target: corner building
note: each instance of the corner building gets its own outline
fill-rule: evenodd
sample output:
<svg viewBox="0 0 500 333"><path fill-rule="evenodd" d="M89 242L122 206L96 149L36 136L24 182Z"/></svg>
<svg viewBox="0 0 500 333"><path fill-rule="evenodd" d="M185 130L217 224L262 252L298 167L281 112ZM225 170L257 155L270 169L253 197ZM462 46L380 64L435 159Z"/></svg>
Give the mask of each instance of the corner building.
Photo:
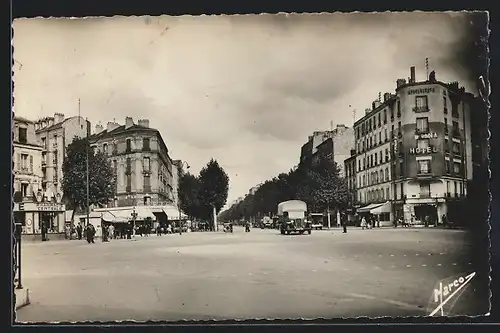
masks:
<svg viewBox="0 0 500 333"><path fill-rule="evenodd" d="M166 145L157 129L149 128L149 120L145 119L139 120L136 125L131 117L126 117L124 126L114 122L108 122L106 130L99 123L96 127L95 134L89 137L90 144L95 149L104 153L110 160L116 175L116 196L110 206L112 207L161 205L168 204L174 204L175 198L174 194L177 190L174 183L174 172L177 172Z"/></svg>
<svg viewBox="0 0 500 333"><path fill-rule="evenodd" d="M385 93L383 101L375 101L372 105L372 109L366 109L364 117L355 123L355 131L357 155L357 175L358 179L357 198L359 203L365 205L357 211L379 214L383 222L392 222L395 218L402 217L406 220L413 219L415 223L421 223L428 218L431 224L442 223L442 217L448 214L448 208L451 203L467 195L467 183L472 179L471 108L474 96L464 91L457 82L447 84L436 80L434 71L426 81L415 82L415 68L411 67L409 82L404 79L398 79L395 94Z"/></svg>

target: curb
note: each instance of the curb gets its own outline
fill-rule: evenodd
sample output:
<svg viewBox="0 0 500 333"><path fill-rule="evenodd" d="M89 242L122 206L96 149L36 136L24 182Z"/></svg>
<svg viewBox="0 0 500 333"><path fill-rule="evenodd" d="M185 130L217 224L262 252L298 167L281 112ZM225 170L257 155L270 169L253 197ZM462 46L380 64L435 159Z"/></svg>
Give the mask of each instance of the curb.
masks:
<svg viewBox="0 0 500 333"><path fill-rule="evenodd" d="M18 310L30 304L29 292L29 288L24 288L22 289L15 289L15 310Z"/></svg>

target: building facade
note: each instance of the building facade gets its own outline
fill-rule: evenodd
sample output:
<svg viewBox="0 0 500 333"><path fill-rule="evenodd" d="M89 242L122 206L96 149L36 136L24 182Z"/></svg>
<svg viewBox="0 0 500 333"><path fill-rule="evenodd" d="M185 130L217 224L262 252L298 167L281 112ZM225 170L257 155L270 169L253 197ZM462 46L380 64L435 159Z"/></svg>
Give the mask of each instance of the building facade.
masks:
<svg viewBox="0 0 500 333"><path fill-rule="evenodd" d="M471 118L470 107L473 96L465 92L456 82L448 84L436 80L434 71L426 81L420 82L415 81L415 68L411 67L409 83L402 79L397 80L395 94L384 93L384 99L373 102L372 108L365 111L365 116L355 123L357 178L357 193L358 201L365 205L390 201L391 209L384 220L392 221L399 216L417 222L426 220L432 223L442 223L442 216L447 215L449 203L467 195L467 182L472 179Z"/></svg>
<svg viewBox="0 0 500 333"><path fill-rule="evenodd" d="M348 205L350 209L357 203L356 188L357 178L356 173L357 169L356 166L356 150L352 149L351 151L351 155L349 158L345 159L344 163L345 177L347 181L348 193Z"/></svg>
<svg viewBox="0 0 500 333"><path fill-rule="evenodd" d="M90 134L91 127L90 123L81 117L75 117L65 118L63 114L57 113L52 117L47 117L40 119L35 122L35 130L37 142L42 146L42 152L41 163L43 180L42 183L42 191L47 192L51 195L62 194L62 188L61 181L63 177L62 167L66 152L66 149L75 137L85 137Z"/></svg>
<svg viewBox="0 0 500 333"><path fill-rule="evenodd" d="M302 146L301 151L300 163L306 163L320 159L327 159L336 163L339 169L341 178L345 176L344 164L344 160L350 157L350 153L354 146L355 141L353 128L350 128L344 125L337 125L336 128L330 131L321 131L313 132L313 135L309 136L308 140L309 141Z"/></svg>
<svg viewBox="0 0 500 333"><path fill-rule="evenodd" d="M169 151L158 130L149 127L149 120L141 119L136 125L131 117L126 117L124 126L114 122L108 122L106 130L100 124L96 126L95 133L89 137L91 146L107 155L110 160L116 175L116 198L110 203L110 207L117 207L143 205L156 205L175 204L176 192L174 181L174 174L177 174L172 160L169 155Z"/></svg>
<svg viewBox="0 0 500 333"><path fill-rule="evenodd" d="M23 224L23 234L36 236L42 233L43 226L48 234L53 234L64 233L65 227L65 218L64 216L65 206L61 203L62 195L54 196L54 192L50 192L44 191L43 182L42 161L43 147L37 142L35 130L35 122L21 117L14 117L13 128L13 133L14 163L13 167L14 179L14 192L19 194L23 201L15 204L14 211L23 213L21 215L16 214L18 222Z"/></svg>

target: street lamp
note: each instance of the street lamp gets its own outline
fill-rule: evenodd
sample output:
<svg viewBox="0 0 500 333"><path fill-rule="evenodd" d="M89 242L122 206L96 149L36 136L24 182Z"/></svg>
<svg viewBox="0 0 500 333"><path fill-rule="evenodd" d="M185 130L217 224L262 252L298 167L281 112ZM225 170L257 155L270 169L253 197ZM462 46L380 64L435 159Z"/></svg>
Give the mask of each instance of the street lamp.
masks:
<svg viewBox="0 0 500 333"><path fill-rule="evenodd" d="M137 211L136 213L136 209L134 206L133 211L131 214L132 220L132 229L133 227L132 233L132 237L135 238L135 222L138 215Z"/></svg>

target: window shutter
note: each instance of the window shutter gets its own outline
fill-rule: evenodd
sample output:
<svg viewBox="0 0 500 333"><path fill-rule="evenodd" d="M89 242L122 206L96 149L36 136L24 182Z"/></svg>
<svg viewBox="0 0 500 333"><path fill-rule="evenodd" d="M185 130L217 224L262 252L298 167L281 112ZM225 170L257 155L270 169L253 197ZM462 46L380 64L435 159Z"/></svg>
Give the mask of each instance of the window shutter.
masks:
<svg viewBox="0 0 500 333"><path fill-rule="evenodd" d="M30 163L29 167L30 173L33 173L33 157L31 154L30 157L29 163Z"/></svg>

